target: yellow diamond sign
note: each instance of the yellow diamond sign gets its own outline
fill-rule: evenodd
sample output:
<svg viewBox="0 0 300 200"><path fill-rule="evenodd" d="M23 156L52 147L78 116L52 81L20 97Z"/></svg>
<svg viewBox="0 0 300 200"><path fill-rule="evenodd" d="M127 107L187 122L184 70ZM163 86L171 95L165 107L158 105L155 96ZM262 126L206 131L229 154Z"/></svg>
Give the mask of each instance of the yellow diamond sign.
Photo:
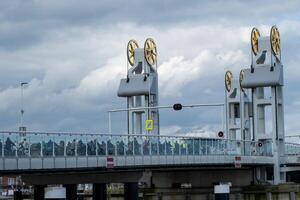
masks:
<svg viewBox="0 0 300 200"><path fill-rule="evenodd" d="M152 131L154 128L154 120L147 120L145 121L146 131Z"/></svg>

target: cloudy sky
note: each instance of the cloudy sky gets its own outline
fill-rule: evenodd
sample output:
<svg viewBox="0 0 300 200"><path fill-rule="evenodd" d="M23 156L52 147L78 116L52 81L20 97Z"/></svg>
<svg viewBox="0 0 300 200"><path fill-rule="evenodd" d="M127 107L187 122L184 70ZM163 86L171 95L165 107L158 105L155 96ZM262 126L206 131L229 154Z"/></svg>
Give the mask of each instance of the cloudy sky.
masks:
<svg viewBox="0 0 300 200"><path fill-rule="evenodd" d="M90 131L107 132L108 109L126 107L125 99L118 98L116 94L120 78L126 76L126 46L128 41L134 37L142 47L146 37L153 37L158 47L160 105L166 105L180 102L184 104L197 103L224 102L224 73L229 68L237 78L240 69L250 66L250 30L256 25L264 35L268 35L271 25L277 25L281 33L282 47L282 61L285 67L285 122L287 134L300 133L300 94L299 90L300 80L300 11L300 3L296 1L241 1L182 1L178 0L150 1L133 0L129 1L114 0L104 1L91 0L87 1L57 0L5 0L0 2L0 124L2 130L16 130L20 123L20 82L29 82L24 91L25 123L30 131ZM167 133L171 131L183 131L187 128L209 130L217 130L221 128L221 109L187 109L181 112L161 111L162 130ZM125 130L125 113L112 115L113 132L121 132Z"/></svg>

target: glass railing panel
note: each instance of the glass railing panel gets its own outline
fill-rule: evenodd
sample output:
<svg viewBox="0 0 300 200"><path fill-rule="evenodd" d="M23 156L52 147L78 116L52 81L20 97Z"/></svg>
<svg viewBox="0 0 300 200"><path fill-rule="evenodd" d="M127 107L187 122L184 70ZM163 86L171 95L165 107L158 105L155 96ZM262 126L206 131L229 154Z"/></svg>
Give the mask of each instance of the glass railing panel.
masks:
<svg viewBox="0 0 300 200"><path fill-rule="evenodd" d="M118 136L109 136L107 140L107 147L108 155L115 155L116 147L117 138L116 137Z"/></svg>
<svg viewBox="0 0 300 200"><path fill-rule="evenodd" d="M300 153L300 144L298 144L286 143L285 146L285 153L291 155L296 155Z"/></svg>
<svg viewBox="0 0 300 200"><path fill-rule="evenodd" d="M41 150L42 145L41 140L42 142L42 136L39 134L30 134L30 156L33 157L40 157L42 152L42 148Z"/></svg>
<svg viewBox="0 0 300 200"><path fill-rule="evenodd" d="M92 136L90 135L86 137L87 139L87 155L90 156L96 156L97 149L96 144L97 144L97 140L96 136Z"/></svg>
<svg viewBox="0 0 300 200"><path fill-rule="evenodd" d="M180 155L180 140L178 138L174 138L173 141L173 155Z"/></svg>
<svg viewBox="0 0 300 200"><path fill-rule="evenodd" d="M216 139L212 139L212 144L211 149L212 147L211 155L218 155L219 153L218 140Z"/></svg>
<svg viewBox="0 0 300 200"><path fill-rule="evenodd" d="M97 139L97 148L98 154L99 156L103 156L106 155L106 146L107 136L98 136Z"/></svg>
<svg viewBox="0 0 300 200"><path fill-rule="evenodd" d="M193 139L186 139L187 147L187 151L188 155L193 155Z"/></svg>
<svg viewBox="0 0 300 200"><path fill-rule="evenodd" d="M30 143L29 139L30 139L28 135L24 134L20 134L17 138L17 153L18 157L29 157L29 153Z"/></svg>
<svg viewBox="0 0 300 200"><path fill-rule="evenodd" d="M244 144L244 155L246 156L250 156L251 154L251 141L245 141Z"/></svg>
<svg viewBox="0 0 300 200"><path fill-rule="evenodd" d="M150 138L148 136L144 136L142 137L143 147L143 155L150 155Z"/></svg>
<svg viewBox="0 0 300 200"><path fill-rule="evenodd" d="M221 150L220 154L222 155L226 155L227 152L226 149L227 151L226 146L227 140L222 140L218 141L220 142L220 150Z"/></svg>
<svg viewBox="0 0 300 200"><path fill-rule="evenodd" d="M285 153L287 154L291 153L290 152L289 148L291 146L289 144L285 144Z"/></svg>
<svg viewBox="0 0 300 200"><path fill-rule="evenodd" d="M235 141L236 147L236 155L242 155L242 142L240 141Z"/></svg>
<svg viewBox="0 0 300 200"><path fill-rule="evenodd" d="M78 135L76 142L77 140L77 155L80 156L86 156L86 152L87 148L86 143L86 136L80 135L79 137Z"/></svg>
<svg viewBox="0 0 300 200"><path fill-rule="evenodd" d="M264 156L272 156L273 152L272 154L273 150L273 146L272 143L273 145L272 141L266 141L265 145L266 145L265 149L265 153Z"/></svg>
<svg viewBox="0 0 300 200"><path fill-rule="evenodd" d="M134 155L141 155L142 153L142 137L140 136L134 136Z"/></svg>
<svg viewBox="0 0 300 200"><path fill-rule="evenodd" d="M224 150L222 146L222 144L223 140L219 139L217 139L217 154L219 155L223 155L224 154L223 150Z"/></svg>
<svg viewBox="0 0 300 200"><path fill-rule="evenodd" d="M229 145L229 150L228 154L231 155L237 155L238 154L237 151L238 153L237 148L237 142L233 140L230 140L228 141Z"/></svg>
<svg viewBox="0 0 300 200"><path fill-rule="evenodd" d="M166 145L165 141L166 143L165 139L167 138L163 137L160 137L159 140L159 155L165 155L166 151L165 153L166 148L165 150Z"/></svg>
<svg viewBox="0 0 300 200"><path fill-rule="evenodd" d="M54 135L48 134L44 134L42 138L43 138L42 145L42 152L44 157L51 157L53 156L53 152L54 142L53 144L54 139Z"/></svg>
<svg viewBox="0 0 300 200"><path fill-rule="evenodd" d="M129 136L124 140L126 141L125 145L126 143L125 149L126 155L130 155L129 156L133 155L134 142L132 141L134 141L134 137L133 136Z"/></svg>
<svg viewBox="0 0 300 200"><path fill-rule="evenodd" d="M257 146L256 142L252 141L251 140L250 152L251 156L256 156L257 154Z"/></svg>
<svg viewBox="0 0 300 200"><path fill-rule="evenodd" d="M76 141L78 137L78 135L66 135L66 156L71 156L69 157L76 156Z"/></svg>
<svg viewBox="0 0 300 200"><path fill-rule="evenodd" d="M4 156L9 157L15 157L16 155L17 139L17 135L15 134L4 134Z"/></svg>
<svg viewBox="0 0 300 200"><path fill-rule="evenodd" d="M185 138L180 138L180 155L186 155L187 153L187 142Z"/></svg>
<svg viewBox="0 0 300 200"><path fill-rule="evenodd" d="M117 146L117 154L118 156L122 156L125 155L125 149L124 136L119 136L118 135L116 144Z"/></svg>
<svg viewBox="0 0 300 200"><path fill-rule="evenodd" d="M230 140L214 138L195 138L183 137L140 135L112 135L64 134L49 134L45 133L41 134L29 133L24 134L16 133L3 133L0 138L0 154L9 157L15 156L22 157L27 157L54 156L87 156L85 155L93 156L116 155L120 156L129 155L211 155L241 155L272 156L273 146L270 140L262 142L262 145L258 145L258 142ZM286 154L295 155L300 154L300 145L292 144L285 144L285 148Z"/></svg>
<svg viewBox="0 0 300 200"><path fill-rule="evenodd" d="M211 155L212 154L213 146L212 148L213 144L213 141L210 139L206 139L206 155Z"/></svg>
<svg viewBox="0 0 300 200"><path fill-rule="evenodd" d="M166 137L166 154L168 155L172 155L173 153L173 146L174 142L172 137Z"/></svg>
<svg viewBox="0 0 300 200"><path fill-rule="evenodd" d="M218 155L222 154L222 152L221 154L222 150L220 146L220 139L216 139L214 140L215 146L215 154Z"/></svg>
<svg viewBox="0 0 300 200"><path fill-rule="evenodd" d="M194 141L194 153L195 155L199 155L200 147L200 140L197 138L195 138Z"/></svg>
<svg viewBox="0 0 300 200"><path fill-rule="evenodd" d="M199 154L202 155L206 155L206 140L204 139L199 139L200 146L199 149Z"/></svg>
<svg viewBox="0 0 300 200"><path fill-rule="evenodd" d="M65 139L66 141L66 136L63 134L57 134L56 136L55 134L54 141L54 152L55 156L60 157L65 156L65 152L66 144Z"/></svg>
<svg viewBox="0 0 300 200"><path fill-rule="evenodd" d="M3 154L3 145L4 147L3 142L3 135L0 135L0 155L2 158Z"/></svg>
<svg viewBox="0 0 300 200"><path fill-rule="evenodd" d="M158 144L159 138L155 136L151 136L150 138L151 146L151 155L158 155Z"/></svg>

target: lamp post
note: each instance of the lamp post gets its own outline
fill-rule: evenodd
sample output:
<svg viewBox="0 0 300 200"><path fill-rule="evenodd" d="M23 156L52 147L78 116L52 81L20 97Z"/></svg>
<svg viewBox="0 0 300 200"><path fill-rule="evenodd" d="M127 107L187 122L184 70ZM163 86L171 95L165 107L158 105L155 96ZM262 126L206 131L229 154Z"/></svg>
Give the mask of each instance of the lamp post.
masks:
<svg viewBox="0 0 300 200"><path fill-rule="evenodd" d="M23 92L24 86L28 85L28 83L26 82L22 82L20 83L21 89L21 108L20 112L21 116L20 123L19 131L24 131L24 132L26 131L26 127L23 125L23 121L24 113L25 112L24 109L23 96Z"/></svg>

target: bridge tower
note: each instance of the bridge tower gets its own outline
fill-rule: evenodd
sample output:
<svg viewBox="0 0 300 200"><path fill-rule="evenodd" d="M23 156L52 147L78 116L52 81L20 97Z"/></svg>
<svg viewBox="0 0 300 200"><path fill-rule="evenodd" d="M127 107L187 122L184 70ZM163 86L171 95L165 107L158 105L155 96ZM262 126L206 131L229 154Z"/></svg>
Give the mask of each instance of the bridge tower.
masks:
<svg viewBox="0 0 300 200"><path fill-rule="evenodd" d="M119 87L118 94L119 97L127 97L128 130L128 134L143 134L143 126L146 132L152 134L159 134L159 112L157 108L148 108L158 106L158 85L157 62L157 50L156 45L153 39L147 38L144 44L144 48L139 48L138 43L134 40L129 40L127 47L127 77L121 80ZM128 70L128 63L130 67Z"/></svg>
<svg viewBox="0 0 300 200"><path fill-rule="evenodd" d="M225 75L225 98L226 120L226 138L236 140L251 140L250 111L250 107L251 103L246 90L242 88L240 84L239 79L234 78L231 71L227 71ZM240 153L244 152L247 156L251 152L245 152L248 148L247 149L244 143Z"/></svg>
<svg viewBox="0 0 300 200"><path fill-rule="evenodd" d="M242 71L240 77L241 87L251 89L252 93L253 125L254 140L261 142L265 149L265 152L271 150L274 158L273 177L273 183L277 184L285 181L285 173L281 172L280 169L281 164L280 157L284 155L284 126L283 93L283 66L281 62L280 39L279 31L276 26L272 26L270 33L270 36L260 36L260 32L257 28L253 28L251 34L251 43L252 51L251 56L252 60L251 67ZM270 131L265 130L269 124L271 124ZM268 120L268 111L271 113Z"/></svg>
<svg viewBox="0 0 300 200"><path fill-rule="evenodd" d="M225 74L225 94L226 124L226 135L225 133L227 139L236 140L246 140L250 141L251 139L250 114L250 106L251 104L246 89L241 88L240 81L239 83L238 79L233 78L231 71L227 71ZM250 155L249 147L250 143L245 143L240 145L238 149L240 154Z"/></svg>

